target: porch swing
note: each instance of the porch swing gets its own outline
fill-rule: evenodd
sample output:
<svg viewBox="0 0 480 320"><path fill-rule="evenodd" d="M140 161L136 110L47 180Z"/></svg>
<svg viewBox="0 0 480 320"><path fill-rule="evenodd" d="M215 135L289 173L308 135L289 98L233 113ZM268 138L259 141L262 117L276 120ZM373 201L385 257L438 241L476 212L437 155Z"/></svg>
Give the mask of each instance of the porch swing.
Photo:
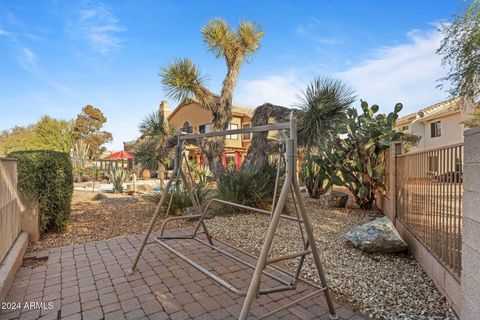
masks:
<svg viewBox="0 0 480 320"><path fill-rule="evenodd" d="M291 112L289 122L247 128L195 134L191 133L179 133L175 152L174 169L157 206L129 272L134 273L139 259L166 200L168 192L173 187L173 183L182 180L196 213L192 215L169 217L173 193L171 194L158 237L154 237L154 242L177 256L219 284L232 292L245 298L240 314L239 319L247 319L254 299L261 295L296 289L299 281L307 282L299 276L307 255L312 254L320 280L321 285L306 282L317 289L258 318L263 319L323 292L327 303L331 319L338 319L319 257L319 252L314 238L312 225L309 219L301 193L296 173L297 153L297 130L295 114ZM277 131L281 139L280 156L277 165L276 179L271 211L265 210L215 198L210 199L203 209L197 196L193 191L195 180L192 176L184 150L184 142L189 141L236 134L268 132ZM269 216L270 220L268 230L259 257L253 255L218 239L214 239L209 233L205 221L208 210L213 203L218 203L257 212ZM193 240L254 270L253 275L247 290L242 290L188 257L172 246L168 242L181 239ZM297 221L303 243L304 250L276 257L268 257L274 237L279 225L280 219ZM199 219L191 235L169 236L165 234L165 227L169 222L182 219ZM300 258L294 273L279 267L274 263L296 258ZM282 214L289 192L291 192L296 216ZM278 282L282 285L266 288L260 288L262 274ZM258 261L254 265L222 248L214 243L219 244ZM277 198L277 192L280 179L280 169L283 162L285 169L285 177L280 193ZM186 160L187 176L182 170L182 160ZM271 272L291 277L291 280L286 280ZM204 234L207 241L200 238L199 234Z"/></svg>

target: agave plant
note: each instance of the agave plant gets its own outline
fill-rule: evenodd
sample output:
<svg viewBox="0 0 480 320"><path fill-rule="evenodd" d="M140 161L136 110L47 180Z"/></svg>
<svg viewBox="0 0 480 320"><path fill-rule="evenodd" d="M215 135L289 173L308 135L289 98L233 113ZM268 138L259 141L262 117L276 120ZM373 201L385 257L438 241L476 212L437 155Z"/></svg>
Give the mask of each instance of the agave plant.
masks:
<svg viewBox="0 0 480 320"><path fill-rule="evenodd" d="M167 200L164 204L164 208L166 211L170 205L170 213L175 215L179 215L187 208L192 207L192 203L189 195L183 183L179 182L169 190L167 191L166 198ZM204 183L200 182L193 186L192 190L199 202L201 207L203 207L207 201L211 198L212 194L212 190ZM146 200L154 203L158 203L162 196L165 191L163 186L160 186L160 191L154 192L145 196Z"/></svg>
<svg viewBox="0 0 480 320"><path fill-rule="evenodd" d="M123 185L126 179L126 174L125 170L116 168L118 169L116 169L112 170L112 179L113 191L116 193L123 193L124 188Z"/></svg>

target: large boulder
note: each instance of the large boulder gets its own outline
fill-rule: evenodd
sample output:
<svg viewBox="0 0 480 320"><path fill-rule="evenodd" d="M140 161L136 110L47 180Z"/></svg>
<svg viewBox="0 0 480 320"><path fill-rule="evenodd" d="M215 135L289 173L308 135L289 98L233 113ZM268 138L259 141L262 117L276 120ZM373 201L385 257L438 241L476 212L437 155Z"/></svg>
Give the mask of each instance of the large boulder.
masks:
<svg viewBox="0 0 480 320"><path fill-rule="evenodd" d="M406 250L407 245L400 236L391 221L387 217L383 217L362 225L348 232L345 237L347 241L356 247L366 252L373 253L379 252L380 253L387 253L400 252Z"/></svg>

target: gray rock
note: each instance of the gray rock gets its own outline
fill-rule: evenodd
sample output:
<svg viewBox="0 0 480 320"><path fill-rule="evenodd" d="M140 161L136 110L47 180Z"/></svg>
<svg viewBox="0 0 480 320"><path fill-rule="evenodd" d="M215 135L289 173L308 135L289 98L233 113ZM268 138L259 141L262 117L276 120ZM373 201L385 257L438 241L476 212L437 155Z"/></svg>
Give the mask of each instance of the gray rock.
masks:
<svg viewBox="0 0 480 320"><path fill-rule="evenodd" d="M365 252L373 253L377 252L382 253L400 252L406 250L407 245L400 236L391 221L387 217L383 217L362 225L352 230L345 235L346 240L354 246Z"/></svg>
<svg viewBox="0 0 480 320"><path fill-rule="evenodd" d="M346 207L347 202L349 197L347 193L335 190L330 193L330 205L334 207L342 208Z"/></svg>

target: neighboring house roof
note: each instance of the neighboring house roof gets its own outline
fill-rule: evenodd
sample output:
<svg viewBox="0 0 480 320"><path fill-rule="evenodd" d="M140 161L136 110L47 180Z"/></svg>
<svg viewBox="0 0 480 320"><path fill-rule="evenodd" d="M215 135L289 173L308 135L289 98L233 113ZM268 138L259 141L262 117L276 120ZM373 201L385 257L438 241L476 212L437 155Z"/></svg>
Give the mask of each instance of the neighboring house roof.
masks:
<svg viewBox="0 0 480 320"><path fill-rule="evenodd" d="M253 115L254 109L246 107L235 105L234 104L232 111L233 114L239 116L246 116L251 118ZM179 110L184 106L194 103L198 104L199 105L204 108L206 108L205 107L196 101L192 99L189 99L182 102L167 116L167 120L170 120L174 115Z"/></svg>
<svg viewBox="0 0 480 320"><path fill-rule="evenodd" d="M435 104L426 108L424 108L418 111L399 118L396 122L396 126L404 124L409 123L415 120L421 120L423 121L435 118L442 115L449 114L449 113L459 111L461 106L461 98L457 97L452 99L446 100Z"/></svg>

